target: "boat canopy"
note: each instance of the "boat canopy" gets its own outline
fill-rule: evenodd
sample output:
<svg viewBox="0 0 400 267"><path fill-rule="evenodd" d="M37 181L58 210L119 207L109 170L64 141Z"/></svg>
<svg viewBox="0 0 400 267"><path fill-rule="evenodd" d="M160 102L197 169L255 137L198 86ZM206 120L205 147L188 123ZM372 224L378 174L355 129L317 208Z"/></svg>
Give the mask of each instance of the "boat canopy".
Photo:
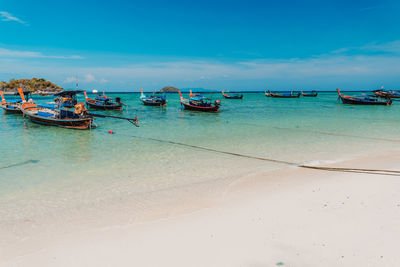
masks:
<svg viewBox="0 0 400 267"><path fill-rule="evenodd" d="M73 96L80 93L83 93L83 90L68 90L64 91L54 94L54 96L60 96L62 97Z"/></svg>
<svg viewBox="0 0 400 267"><path fill-rule="evenodd" d="M193 96L195 97L190 97L190 100L199 101L204 100L204 98L200 96Z"/></svg>

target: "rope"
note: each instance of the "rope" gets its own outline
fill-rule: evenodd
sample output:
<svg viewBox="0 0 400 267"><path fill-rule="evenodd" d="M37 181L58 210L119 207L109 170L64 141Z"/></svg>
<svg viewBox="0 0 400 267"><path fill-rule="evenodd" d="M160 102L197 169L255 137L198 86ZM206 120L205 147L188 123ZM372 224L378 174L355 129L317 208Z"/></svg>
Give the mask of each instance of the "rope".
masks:
<svg viewBox="0 0 400 267"><path fill-rule="evenodd" d="M274 129L283 130L287 130L294 131L292 130L298 131L314 133L325 135L338 136L350 137L357 138L382 141L392 142L396 142L396 143L400 142L400 140L398 139L390 139L371 137L359 136L346 134L336 133L325 132L321 131L317 131L301 129L285 127L273 127Z"/></svg>
<svg viewBox="0 0 400 267"><path fill-rule="evenodd" d="M207 151L224 154L245 158L271 162L281 164L303 168L310 169L327 171L346 172L358 173L379 175L383 175L400 176L400 171L394 170L369 169L359 168L340 168L336 167L314 166L304 165L302 164L286 161L255 156L225 151L204 147L193 145L172 141L147 137L133 136L134 138L147 140L176 145Z"/></svg>

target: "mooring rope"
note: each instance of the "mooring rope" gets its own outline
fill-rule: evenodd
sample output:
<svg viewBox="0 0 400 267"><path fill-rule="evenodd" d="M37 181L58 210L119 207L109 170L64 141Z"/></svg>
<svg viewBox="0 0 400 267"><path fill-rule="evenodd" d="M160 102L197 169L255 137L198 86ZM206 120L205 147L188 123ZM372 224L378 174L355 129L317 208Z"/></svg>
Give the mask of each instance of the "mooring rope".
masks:
<svg viewBox="0 0 400 267"><path fill-rule="evenodd" d="M280 130L284 130L308 132L313 133L324 135L338 136L349 137L365 139L382 141L393 142L400 142L400 140L398 139L389 139L373 137L360 136L347 134L338 133L334 133L319 131L310 130L294 128L284 127L272 127L272 128Z"/></svg>
<svg viewBox="0 0 400 267"><path fill-rule="evenodd" d="M154 138L137 136L133 135L134 138L147 140L176 145L197 149L202 150L224 154L245 158L271 162L281 164L302 168L319 170L328 171L345 172L360 173L368 174L383 175L400 176L400 171L394 170L371 169L357 168L349 168L317 166L304 165L302 164L281 160L267 158L256 156L242 154L238 153L219 150L195 145L187 144L179 142L167 140L158 139Z"/></svg>

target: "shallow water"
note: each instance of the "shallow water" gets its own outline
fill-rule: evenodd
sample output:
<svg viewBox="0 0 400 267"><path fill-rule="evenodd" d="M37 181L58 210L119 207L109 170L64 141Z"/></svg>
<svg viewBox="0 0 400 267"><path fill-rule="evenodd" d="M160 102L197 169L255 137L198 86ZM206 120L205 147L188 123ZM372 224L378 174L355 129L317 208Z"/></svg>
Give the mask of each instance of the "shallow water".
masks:
<svg viewBox="0 0 400 267"><path fill-rule="evenodd" d="M357 106L338 104L336 93L322 93L316 98L282 99L268 98L262 93L245 93L243 100L222 100L221 113L205 113L181 110L178 94L167 94L168 104L165 108L143 106L139 100L139 94L108 94L113 97L121 97L123 102L129 105L128 110L120 111L95 112L128 117L139 116L140 128L135 128L129 122L110 119L96 119L99 128L86 131L65 129L34 124L20 115L7 115L0 112L0 138L1 146L0 169L0 220L11 220L34 214L44 214L54 209L74 207L129 195L140 194L228 177L240 177L248 174L289 167L284 165L233 156L149 140L147 137L178 142L232 152L299 163L321 164L349 159L373 153L399 149L400 101L391 106ZM36 102L52 101L50 97L35 97ZM214 99L221 99L221 94L209 94ZM108 130L113 130L116 134L109 134Z"/></svg>

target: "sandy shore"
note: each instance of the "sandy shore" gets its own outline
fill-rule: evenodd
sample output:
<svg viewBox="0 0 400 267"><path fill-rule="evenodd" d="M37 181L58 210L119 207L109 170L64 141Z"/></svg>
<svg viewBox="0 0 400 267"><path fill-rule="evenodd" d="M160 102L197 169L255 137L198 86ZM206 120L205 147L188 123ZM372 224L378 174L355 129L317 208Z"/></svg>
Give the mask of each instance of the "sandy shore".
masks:
<svg viewBox="0 0 400 267"><path fill-rule="evenodd" d="M2 233L9 233L0 243L0 266L250 266L254 267L269 266L400 266L400 258L397 245L400 239L400 176L334 172L291 168L227 181L217 181L195 186L197 190L178 190L163 194L159 201L145 217L129 221L129 202L117 203L109 217L96 214L79 215L79 222L88 226L72 230L67 226L78 222L74 221L53 224L49 229L28 223L27 236L15 237L16 229L3 229ZM339 163L332 166L389 169L399 169L400 151L387 154Z"/></svg>

